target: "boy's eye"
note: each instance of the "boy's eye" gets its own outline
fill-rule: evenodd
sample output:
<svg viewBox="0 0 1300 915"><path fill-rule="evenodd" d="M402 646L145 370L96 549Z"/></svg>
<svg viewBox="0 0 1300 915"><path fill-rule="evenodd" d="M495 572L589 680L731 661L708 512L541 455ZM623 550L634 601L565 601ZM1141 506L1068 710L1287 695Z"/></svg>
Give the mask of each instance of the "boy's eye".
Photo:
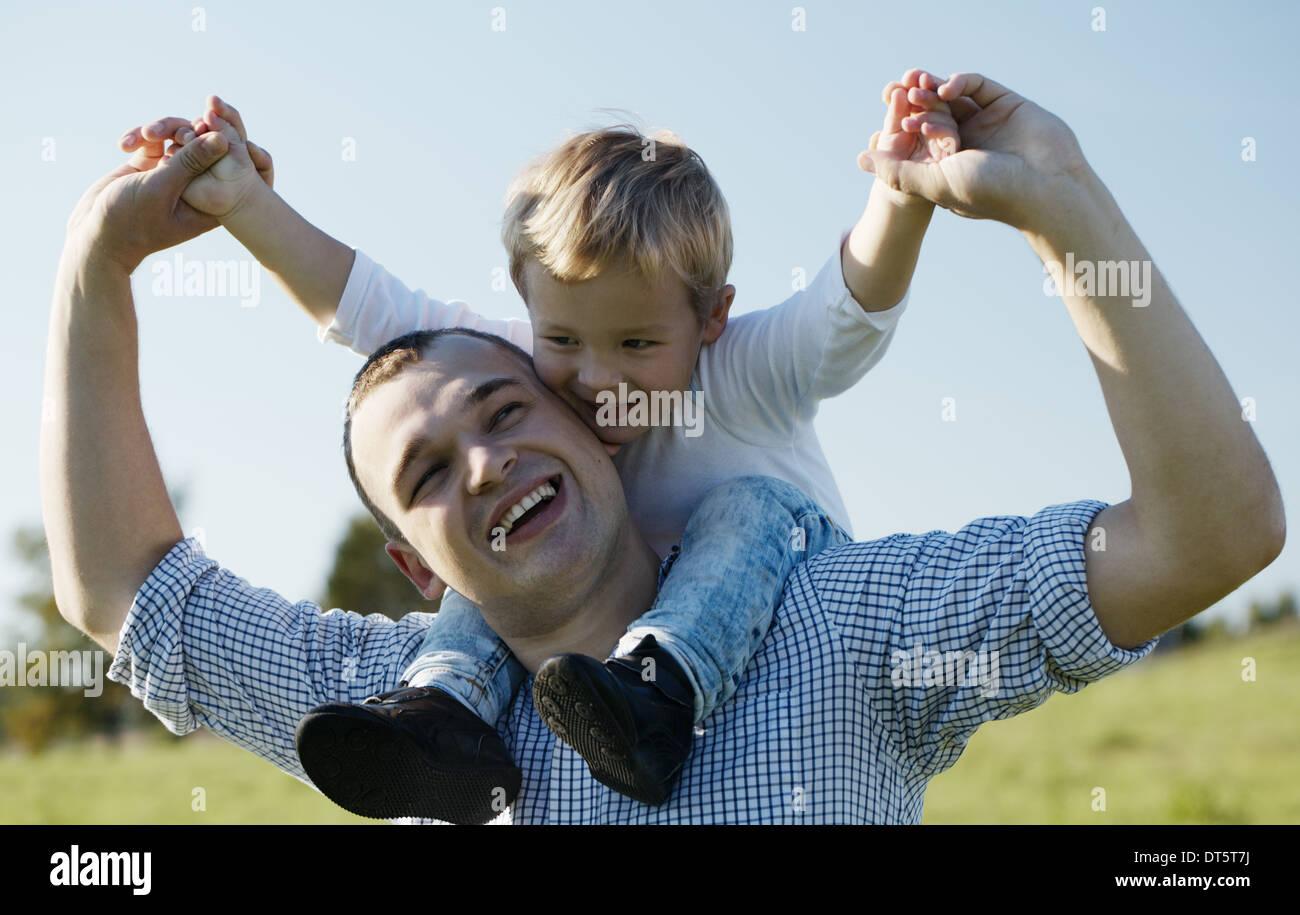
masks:
<svg viewBox="0 0 1300 915"><path fill-rule="evenodd" d="M630 340L625 340L623 345L631 349L644 349L649 347L655 345L655 341L651 341L642 339L628 339Z"/></svg>
<svg viewBox="0 0 1300 915"><path fill-rule="evenodd" d="M566 346L575 345L577 342L575 338L567 336L548 336L545 339L559 346Z"/></svg>

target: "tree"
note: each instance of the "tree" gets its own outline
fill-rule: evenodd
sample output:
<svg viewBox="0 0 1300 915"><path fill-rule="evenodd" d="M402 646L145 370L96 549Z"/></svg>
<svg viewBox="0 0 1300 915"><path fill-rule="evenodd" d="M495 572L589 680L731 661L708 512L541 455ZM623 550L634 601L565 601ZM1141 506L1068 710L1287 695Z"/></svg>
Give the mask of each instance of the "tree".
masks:
<svg viewBox="0 0 1300 915"><path fill-rule="evenodd" d="M440 602L427 600L421 596L414 586L397 568L383 550L387 539L373 519L367 514L357 514L349 521L343 537L337 546L333 566L327 582L325 599L320 603L325 609L336 608L363 613L380 612L396 620L411 611L436 612Z"/></svg>
<svg viewBox="0 0 1300 915"><path fill-rule="evenodd" d="M1248 612L1249 626L1252 630L1270 625L1283 620L1294 620L1297 616L1297 602L1293 592L1284 592L1275 601L1263 604L1253 601L1249 606Z"/></svg>
<svg viewBox="0 0 1300 915"><path fill-rule="evenodd" d="M38 753L56 738L101 734L115 739L126 730L157 722L125 686L107 680L107 672L113 659L62 618L54 598L47 543L41 528L21 528L14 534L13 547L22 562L31 568L32 583L18 600L35 630L29 642L24 638L27 655L40 651L48 658L53 651L101 652L102 694L93 697L85 695L85 686L7 686L0 689L0 738ZM17 657L17 645L10 643L3 647Z"/></svg>

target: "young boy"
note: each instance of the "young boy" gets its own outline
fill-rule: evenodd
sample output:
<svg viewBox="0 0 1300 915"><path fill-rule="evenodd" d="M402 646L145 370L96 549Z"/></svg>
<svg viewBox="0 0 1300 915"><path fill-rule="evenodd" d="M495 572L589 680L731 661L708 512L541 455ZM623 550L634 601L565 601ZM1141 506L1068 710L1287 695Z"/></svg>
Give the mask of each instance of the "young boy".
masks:
<svg viewBox="0 0 1300 915"><path fill-rule="evenodd" d="M875 183L863 217L809 287L777 307L727 321L735 289L725 283L732 255L727 204L699 157L668 134L651 138L620 128L580 134L526 168L510 189L503 233L513 277L531 321L492 321L410 290L376 264L309 225L269 189L270 158L245 139L238 112L214 97L203 119L173 134L178 146L210 128L224 131L232 152L190 186L185 202L220 219L323 328L319 334L368 355L394 337L419 329L463 327L499 334L532 354L539 378L571 405L604 443L621 474L632 515L654 549L674 558L654 606L634 624L605 663L571 654L549 660L536 673L534 700L549 728L584 757L595 778L642 803L663 804L689 752L692 728L734 693L742 671L765 633L792 565L847 536L848 518L811 424L819 401L847 389L882 356L898 319L933 205ZM336 803L369 817L421 816L458 822L484 822L514 799L520 775L492 726L526 673L468 600L448 591L421 652L397 689L356 706L324 705L305 718L297 734L300 757L313 782ZM933 76L915 69L885 88L888 115L870 144L913 159L940 158L957 150L957 126ZM772 488L740 487L733 516L687 520L706 492L726 480L748 475L775 476L797 485L828 512L816 518ZM494 548L506 549L556 493L543 485L505 510L493 529ZM375 510L357 487L389 538L388 553L414 582L415 561L393 523ZM421 467L411 497L436 486L437 466ZM673 406L649 425L654 399ZM436 579L421 590L430 599L443 589ZM122 144L128 149L145 137L134 130Z"/></svg>

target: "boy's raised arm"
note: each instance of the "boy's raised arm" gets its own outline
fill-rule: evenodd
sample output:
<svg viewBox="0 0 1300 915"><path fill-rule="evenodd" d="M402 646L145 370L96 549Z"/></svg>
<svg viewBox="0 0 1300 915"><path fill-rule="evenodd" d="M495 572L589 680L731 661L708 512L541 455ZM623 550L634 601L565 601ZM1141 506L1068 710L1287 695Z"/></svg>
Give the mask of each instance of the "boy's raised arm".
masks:
<svg viewBox="0 0 1300 915"><path fill-rule="evenodd" d="M878 180L873 184L866 209L841 249L841 266L846 286L860 306L868 312L888 310L901 301L911 282L923 240L935 205L924 198L905 194ZM881 149L918 162L935 161L958 150L958 128L947 103L937 98L938 79L926 72L915 68L903 75L902 82L891 82L882 93L888 109L882 130L871 136L870 150Z"/></svg>
<svg viewBox="0 0 1300 915"><path fill-rule="evenodd" d="M129 151L139 143L173 137L177 150L206 132L219 131L228 142L230 152L186 188L184 201L201 212L214 216L247 248L319 327L319 338L340 343L365 356L390 339L417 330L464 326L499 335L531 351L531 331L527 321L490 319L473 312L464 303L439 301L409 288L379 266L308 222L272 190L272 162L267 152L249 141L239 112L216 96L210 96L205 116L192 122L170 117L127 133L121 145Z"/></svg>
<svg viewBox="0 0 1300 915"><path fill-rule="evenodd" d="M311 224L269 187L263 185L260 190L254 190L242 207L221 220L223 224L269 272L295 303L320 327L328 327L333 321L354 262L354 250Z"/></svg>
<svg viewBox="0 0 1300 915"><path fill-rule="evenodd" d="M208 97L206 115L191 122L171 116L126 132L119 145L129 153L147 144L174 141L163 161L199 136L213 130L223 133L230 142L229 153L187 187L182 200L199 211L219 219L275 279L290 297L322 328L332 323L353 263L354 251L307 221L273 191L273 162L268 152L249 141L239 112L215 95Z"/></svg>

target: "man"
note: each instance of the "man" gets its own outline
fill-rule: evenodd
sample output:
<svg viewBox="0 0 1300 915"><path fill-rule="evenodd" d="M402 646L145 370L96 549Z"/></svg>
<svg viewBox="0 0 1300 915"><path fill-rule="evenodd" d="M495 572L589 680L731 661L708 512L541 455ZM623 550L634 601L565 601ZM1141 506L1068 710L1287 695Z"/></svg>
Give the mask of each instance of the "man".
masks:
<svg viewBox="0 0 1300 915"><path fill-rule="evenodd" d="M1156 270L1149 306L1066 288L1065 304L1093 359L1132 484L1132 498L1115 506L1086 502L1048 508L1030 518L984 518L951 535L898 536L830 549L791 575L773 626L732 701L708 720L672 798L659 809L637 804L590 779L580 757L555 739L537 716L526 684L500 728L525 777L512 811L514 822L919 822L927 780L953 763L979 723L1034 708L1053 690L1070 691L1143 655L1157 636L1230 592L1277 557L1286 534L1281 499L1271 469L1224 376ZM46 379L51 414L42 429L42 495L58 604L65 617L117 655L111 676L126 683L178 734L202 724L301 778L292 730L308 709L325 702L357 702L391 684L418 647L427 617L416 613L396 622L291 603L222 571L180 532L140 412L129 274L146 255L211 227L178 201L184 185L224 151L218 137L191 144L157 170L140 159L93 185L74 213L56 287ZM437 340L374 385L353 413L351 434L358 479L408 539L398 563L420 588L437 576L470 598L530 670L556 652L604 654L655 593L655 558L629 523L613 466L598 443L511 351L490 342L454 335ZM962 73L939 88L961 125L963 151L929 167L864 152L864 164L889 184L972 218L996 218L1019 229L1045 263L1150 259L1109 194L1087 165L1070 130L1053 115L980 75ZM535 479L558 479L566 501L531 542L494 557L479 532L493 506ZM409 442L426 436L452 458L438 498L411 505L397 470ZM997 666L996 683L915 676L906 658L935 650L968 652ZM505 409L524 411L503 429L494 420Z"/></svg>

